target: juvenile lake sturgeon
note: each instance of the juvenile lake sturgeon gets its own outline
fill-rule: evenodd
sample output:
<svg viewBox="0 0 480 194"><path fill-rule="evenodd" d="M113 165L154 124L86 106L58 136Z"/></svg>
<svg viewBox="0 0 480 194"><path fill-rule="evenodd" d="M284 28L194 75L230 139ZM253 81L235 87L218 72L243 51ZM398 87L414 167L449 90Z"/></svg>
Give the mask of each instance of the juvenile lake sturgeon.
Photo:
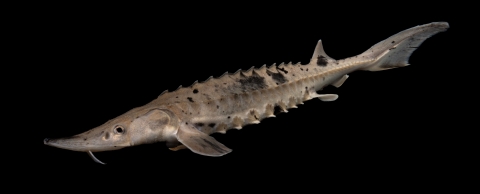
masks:
<svg viewBox="0 0 480 194"><path fill-rule="evenodd" d="M263 118L274 117L276 112L286 112L290 108L295 108L304 101L317 98L323 101L334 101L339 97L334 94L320 94L316 92L329 85L339 87L344 83L350 73L357 70L378 71L407 66L409 57L426 39L439 32L447 30L450 26L445 22L435 22L429 24L421 25L402 31L376 44L360 55L340 60L331 59L324 51L321 41L319 41L308 64L287 64L273 65L269 67L251 68L245 71L238 71L232 74L227 73L217 78L211 77L201 83L196 82L187 88L180 87L172 92L164 91L158 98L143 106L135 108L109 121L102 125L80 134L65 138L49 139L44 139L44 144L60 148L76 151L87 152L95 162L103 163L94 157L92 152L115 150L131 146L165 141L170 150L177 150L187 148L195 153L207 156L222 156L232 151L209 135L213 133L224 133L231 128L240 129L247 124L258 124Z"/></svg>

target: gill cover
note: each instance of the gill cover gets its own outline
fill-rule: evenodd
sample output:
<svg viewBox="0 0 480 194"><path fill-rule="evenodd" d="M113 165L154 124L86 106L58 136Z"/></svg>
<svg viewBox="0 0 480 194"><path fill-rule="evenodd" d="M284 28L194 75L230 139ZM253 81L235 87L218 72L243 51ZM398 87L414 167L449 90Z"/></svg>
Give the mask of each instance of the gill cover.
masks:
<svg viewBox="0 0 480 194"><path fill-rule="evenodd" d="M179 121L175 114L169 110L163 109L153 109L135 119L130 125L128 133L130 137L131 146L143 144L153 143L161 141L169 141L175 138L173 134L174 134L177 129L179 125Z"/></svg>

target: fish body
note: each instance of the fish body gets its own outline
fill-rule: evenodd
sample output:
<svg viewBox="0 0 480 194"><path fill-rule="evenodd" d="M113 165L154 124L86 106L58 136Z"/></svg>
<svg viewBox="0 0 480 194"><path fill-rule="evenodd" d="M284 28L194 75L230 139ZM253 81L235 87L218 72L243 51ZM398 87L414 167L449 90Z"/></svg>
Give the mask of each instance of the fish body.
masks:
<svg viewBox="0 0 480 194"><path fill-rule="evenodd" d="M275 117L276 112L286 112L307 100L318 98L323 101L333 101L339 97L334 94L317 94L321 89L329 85L340 87L345 81L350 73L358 70L377 71L407 66L410 55L421 43L434 34L444 31L450 27L447 22L434 22L405 30L378 43L360 55L340 60L336 60L328 56L323 49L322 42L318 42L309 64L304 65L291 63L240 70L234 73L227 73L215 78L211 77L202 82L196 82L188 87L180 87L172 92L165 91L156 99L141 107L135 108L111 120L100 126L80 134L67 138L45 139L43 143L56 147L77 151L87 152L96 161L102 163L94 157L92 152L112 150L143 144L165 141L172 150L187 148L196 153L208 156L222 156L232 151L209 135L215 133L224 133L230 129L240 129L246 125L260 123L264 118Z"/></svg>

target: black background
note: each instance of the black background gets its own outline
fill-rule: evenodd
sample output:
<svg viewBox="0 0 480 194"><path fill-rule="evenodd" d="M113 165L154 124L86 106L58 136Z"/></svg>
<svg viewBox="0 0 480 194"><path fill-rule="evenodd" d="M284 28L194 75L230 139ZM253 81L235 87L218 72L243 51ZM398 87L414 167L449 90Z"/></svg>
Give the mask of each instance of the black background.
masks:
<svg viewBox="0 0 480 194"><path fill-rule="evenodd" d="M37 111L31 116L34 123L33 147L23 147L20 152L27 167L33 167L30 173L48 180L44 187L56 185L60 181L83 185L100 183L91 180L112 181L112 186L128 185L133 181L154 181L161 185L207 182L211 185L234 184L249 186L255 184L265 185L267 180L281 180L272 185L301 181L302 188L328 187L365 181L371 184L391 185L420 185L434 177L440 179L457 170L450 163L455 151L451 146L456 137L450 135L453 129L442 126L449 106L445 101L456 97L445 94L444 89L451 87L449 68L452 64L451 53L458 24L444 5L426 7L404 6L365 7L330 5L304 5L298 9L248 6L244 8L224 5L190 5L174 9L166 5L145 6L115 5L62 5L58 8L42 5L27 15L19 31L22 37L20 47L28 54L18 59L18 64L30 64L21 67L24 72L35 74L29 86L35 89L23 103ZM164 90L175 90L179 85L188 86L196 80L202 81L211 76L217 77L228 71L290 61L308 63L318 40L322 39L326 53L332 58L341 59L360 54L375 44L400 31L419 25L439 21L449 22L452 29L429 38L411 55L409 67L377 72L354 72L341 88L327 87L321 93L338 93L339 99L331 103L313 99L285 114L263 120L261 124L247 126L240 130L232 129L225 134L213 134L215 138L234 151L219 158L201 156L186 150L172 152L162 143L138 146L115 151L95 153L96 157L105 162L106 166L95 163L84 153L69 151L43 145L43 139L75 135L99 125L135 107L141 106L153 100Z"/></svg>

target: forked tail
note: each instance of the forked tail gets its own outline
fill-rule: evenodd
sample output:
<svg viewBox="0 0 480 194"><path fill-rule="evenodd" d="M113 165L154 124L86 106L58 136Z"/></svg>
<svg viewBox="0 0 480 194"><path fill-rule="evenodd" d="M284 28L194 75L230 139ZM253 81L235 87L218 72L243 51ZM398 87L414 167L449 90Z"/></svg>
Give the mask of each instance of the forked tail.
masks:
<svg viewBox="0 0 480 194"><path fill-rule="evenodd" d="M410 55L428 38L440 32L446 31L449 27L448 22L435 22L418 26L400 32L376 44L359 56L360 58L374 60L368 65L361 70L377 71L407 66Z"/></svg>

